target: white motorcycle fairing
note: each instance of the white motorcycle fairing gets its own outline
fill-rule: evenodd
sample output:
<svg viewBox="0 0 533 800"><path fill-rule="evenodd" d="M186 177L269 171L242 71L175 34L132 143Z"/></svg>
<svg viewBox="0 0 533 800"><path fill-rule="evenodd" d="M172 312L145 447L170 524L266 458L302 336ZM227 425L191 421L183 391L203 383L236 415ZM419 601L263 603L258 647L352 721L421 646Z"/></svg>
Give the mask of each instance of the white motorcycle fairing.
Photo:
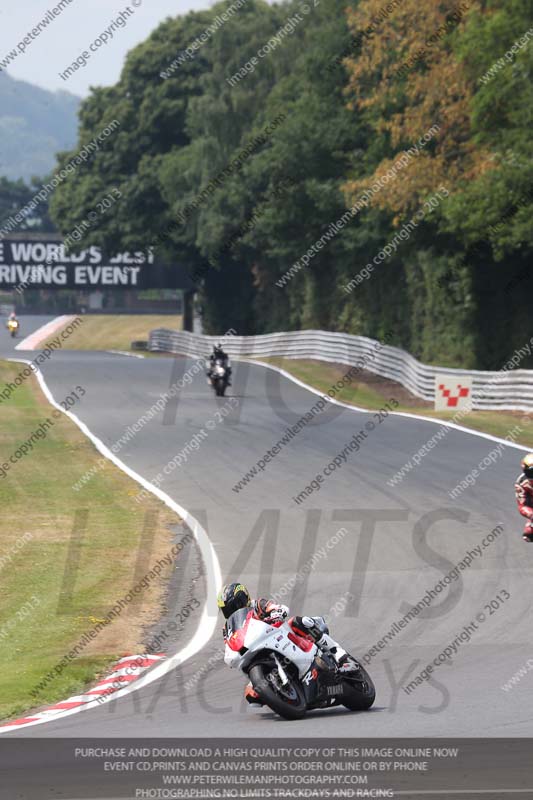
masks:
<svg viewBox="0 0 533 800"><path fill-rule="evenodd" d="M278 626L271 625L255 618L253 612L249 611L243 626L230 633L226 641L224 661L231 668L239 668L245 672L247 667L261 651L270 651L291 662L297 667L300 679L308 672L318 651L317 646L313 643L303 639L294 633L288 623L284 622Z"/></svg>

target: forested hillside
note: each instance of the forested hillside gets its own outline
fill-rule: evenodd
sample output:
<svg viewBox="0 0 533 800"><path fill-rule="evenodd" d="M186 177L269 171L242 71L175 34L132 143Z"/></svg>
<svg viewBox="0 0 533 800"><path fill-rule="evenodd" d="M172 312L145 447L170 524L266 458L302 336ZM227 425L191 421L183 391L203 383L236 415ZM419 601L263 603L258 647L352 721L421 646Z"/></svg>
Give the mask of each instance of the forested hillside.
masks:
<svg viewBox="0 0 533 800"><path fill-rule="evenodd" d="M52 217L64 233L71 231L114 186L123 193L120 202L92 228L84 241L132 251L155 244L175 261L187 263L201 286L206 328L216 333L231 327L248 334L302 328L324 328L380 337L392 330L394 342L428 363L497 369L531 334L533 227L533 143L531 119L533 104L533 1L527 0L460 1L408 0L308 0L271 5L250 0L229 19L204 35L228 7L227 2L165 22L128 56L120 81L113 87L96 89L82 105L79 147L95 137L115 118L121 127L91 159L58 187L51 205Z"/></svg>
<svg viewBox="0 0 533 800"><path fill-rule="evenodd" d="M54 168L57 153L73 146L76 140L77 115L80 99L66 91L50 92L24 81L17 80L0 70L0 174L12 180L24 179L28 181L34 176L44 176Z"/></svg>

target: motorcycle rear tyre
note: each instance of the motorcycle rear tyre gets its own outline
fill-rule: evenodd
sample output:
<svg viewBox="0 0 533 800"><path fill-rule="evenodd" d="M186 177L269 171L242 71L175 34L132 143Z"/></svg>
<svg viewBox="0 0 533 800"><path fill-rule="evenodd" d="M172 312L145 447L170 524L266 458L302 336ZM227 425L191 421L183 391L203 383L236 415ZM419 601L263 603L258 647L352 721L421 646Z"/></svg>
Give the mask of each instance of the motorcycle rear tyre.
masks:
<svg viewBox="0 0 533 800"><path fill-rule="evenodd" d="M372 680L362 665L361 665L356 677L366 684L366 689L359 688L359 681L343 680L344 690L344 700L343 705L350 710L356 711L369 709L374 704L376 693L375 688Z"/></svg>

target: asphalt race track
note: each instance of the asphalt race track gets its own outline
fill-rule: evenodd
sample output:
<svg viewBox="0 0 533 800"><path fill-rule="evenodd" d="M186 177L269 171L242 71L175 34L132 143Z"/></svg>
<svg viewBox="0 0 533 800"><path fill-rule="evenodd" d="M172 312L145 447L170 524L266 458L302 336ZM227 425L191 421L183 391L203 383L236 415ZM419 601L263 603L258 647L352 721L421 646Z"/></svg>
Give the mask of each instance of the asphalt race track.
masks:
<svg viewBox="0 0 533 800"><path fill-rule="evenodd" d="M226 579L241 578L258 595L279 591L324 546L326 553L298 574L309 577L284 596L294 613L325 614L334 636L359 658L399 619L501 522L505 530L421 615L407 624L368 666L377 688L377 700L371 712L353 713L340 709L311 713L302 721L287 723L264 710L242 706L243 676L213 657L222 650L221 618L209 646L163 680L95 710L18 731L12 736L218 736L268 737L515 736L530 736L533 714L529 702L532 675L508 692L500 688L531 657L531 566L533 549L524 544L512 489L521 452L510 447L455 501L447 493L497 445L487 439L453 430L393 489L386 482L440 427L433 423L391 415L379 425L372 414L333 408L308 425L238 494L231 489L240 479L318 399L309 391L263 367L236 363L228 398L216 399L200 373L180 395L179 402L146 425L120 452L120 459L151 481L202 428L209 432L183 464L166 477L160 488L195 515L209 532ZM87 392L74 411L109 447L194 362L184 358L135 358L111 354L58 351L43 366L43 374L55 398L60 399L79 383ZM299 506L292 500L372 418L376 426L348 460ZM408 695L402 689L476 618L479 630L426 681ZM46 318L23 317L21 337L47 322ZM502 593L511 595L495 609L487 605ZM199 680L188 690L183 686L203 669ZM10 339L1 348L3 356L12 355Z"/></svg>
<svg viewBox="0 0 533 800"><path fill-rule="evenodd" d="M17 337L12 338L5 327L6 319L1 319L0 340L0 356L3 358L11 358L16 347L22 340L55 318L53 316L35 315L28 315L26 316L19 316L20 325ZM22 358L25 353L21 353Z"/></svg>

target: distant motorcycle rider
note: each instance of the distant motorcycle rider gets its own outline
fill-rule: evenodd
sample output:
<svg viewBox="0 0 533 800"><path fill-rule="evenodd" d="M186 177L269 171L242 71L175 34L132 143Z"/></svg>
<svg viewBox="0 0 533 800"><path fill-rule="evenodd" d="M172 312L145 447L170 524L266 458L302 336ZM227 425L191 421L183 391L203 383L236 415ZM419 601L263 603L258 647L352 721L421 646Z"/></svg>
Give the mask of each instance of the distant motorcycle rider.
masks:
<svg viewBox="0 0 533 800"><path fill-rule="evenodd" d="M14 310L10 315L6 323L6 327L10 332L13 337L17 331L19 327L19 323Z"/></svg>
<svg viewBox="0 0 533 800"><path fill-rule="evenodd" d="M329 634L329 630L321 617L295 616L289 618L289 608L270 599L260 598L253 600L247 588L242 583L234 582L224 586L218 595L217 603L226 620L236 611L242 608L250 608L257 619L267 623L273 623L287 620L294 633L306 639L310 639L323 651L331 654L336 661L339 671L349 673L359 670L359 666ZM245 698L250 703L258 703L259 697L249 682L245 689ZM224 642L227 638L227 623L223 629Z"/></svg>
<svg viewBox="0 0 533 800"><path fill-rule="evenodd" d="M522 538L528 542L533 542L533 452L523 458L521 462L521 467L522 471L515 484L515 493L520 514L527 518Z"/></svg>
<svg viewBox="0 0 533 800"><path fill-rule="evenodd" d="M232 369L230 365L229 357L222 348L221 343L214 345L212 353L209 358L209 368L207 374L209 380L211 379L213 370L217 360L221 360L226 370L227 380L227 385L231 387L231 381Z"/></svg>

